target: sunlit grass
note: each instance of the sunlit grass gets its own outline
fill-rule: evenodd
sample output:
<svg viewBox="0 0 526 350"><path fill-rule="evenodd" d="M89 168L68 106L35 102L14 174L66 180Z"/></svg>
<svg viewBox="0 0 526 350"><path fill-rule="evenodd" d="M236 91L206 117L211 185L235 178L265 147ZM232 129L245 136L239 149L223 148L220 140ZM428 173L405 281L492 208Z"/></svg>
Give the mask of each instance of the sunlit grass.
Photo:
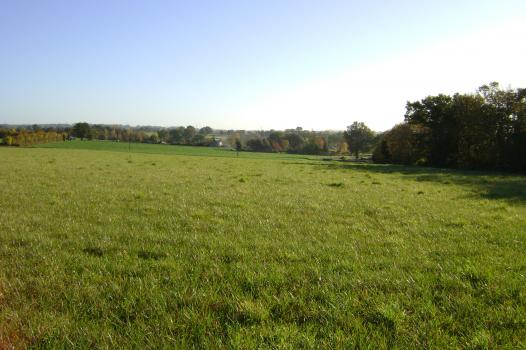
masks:
<svg viewBox="0 0 526 350"><path fill-rule="evenodd" d="M163 151L174 146L140 145L142 153L111 152L111 143L103 153L90 150L0 148L0 346L51 348L116 348L209 347L348 348L479 348L524 347L526 339L526 181L525 177L390 166L357 165L283 156L228 152L228 156L210 157L212 149L196 149L190 156Z"/></svg>
<svg viewBox="0 0 526 350"><path fill-rule="evenodd" d="M195 146L177 145L155 144L133 143L105 141L89 141L73 140L75 141L57 142L37 146L43 148L78 149L124 152L156 154L196 156L220 157L257 158L272 159L276 158L297 160L302 159L314 159L321 158L318 156L281 153L239 152L227 147L211 147Z"/></svg>

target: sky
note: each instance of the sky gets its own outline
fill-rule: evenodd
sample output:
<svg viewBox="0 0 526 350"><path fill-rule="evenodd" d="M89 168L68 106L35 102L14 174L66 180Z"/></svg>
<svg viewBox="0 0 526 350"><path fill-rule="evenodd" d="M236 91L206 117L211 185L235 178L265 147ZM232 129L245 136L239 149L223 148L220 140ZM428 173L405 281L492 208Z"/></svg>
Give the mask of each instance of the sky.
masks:
<svg viewBox="0 0 526 350"><path fill-rule="evenodd" d="M54 1L0 0L0 124L69 123L84 121L91 123L170 126L189 125L228 129L285 129L300 126L308 130L341 130L354 121L363 121L376 131L384 131L403 121L406 103L437 93L474 92L481 85L497 80L504 87L526 87L526 0L432 1L241 0L189 1L125 0Z"/></svg>

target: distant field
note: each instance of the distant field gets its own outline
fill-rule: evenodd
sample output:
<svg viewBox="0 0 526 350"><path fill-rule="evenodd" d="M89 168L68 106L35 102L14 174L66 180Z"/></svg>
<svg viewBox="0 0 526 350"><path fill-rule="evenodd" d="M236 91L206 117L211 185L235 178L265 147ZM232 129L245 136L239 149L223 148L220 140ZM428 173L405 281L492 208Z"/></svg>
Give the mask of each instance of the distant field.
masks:
<svg viewBox="0 0 526 350"><path fill-rule="evenodd" d="M248 152L240 152L239 155L233 150L227 148L173 145L153 144L133 143L129 144L125 142L97 141L86 141L74 140L74 141L51 143L37 146L43 148L78 149L111 151L154 154L178 155L193 156L224 157L256 158L303 159L311 159L320 157L309 155L284 154L270 153Z"/></svg>
<svg viewBox="0 0 526 350"><path fill-rule="evenodd" d="M526 348L526 177L501 174L448 171L436 169L325 162L315 157L246 153L204 148L133 144L128 154L128 144L76 141L31 148L0 148L0 348L188 348L432 348Z"/></svg>

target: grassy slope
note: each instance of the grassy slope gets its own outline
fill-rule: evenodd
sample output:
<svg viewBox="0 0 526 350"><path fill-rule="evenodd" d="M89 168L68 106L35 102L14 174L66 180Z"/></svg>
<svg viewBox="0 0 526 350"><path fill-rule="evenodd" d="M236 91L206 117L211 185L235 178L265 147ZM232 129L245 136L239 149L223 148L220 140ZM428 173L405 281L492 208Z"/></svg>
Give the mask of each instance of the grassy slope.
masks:
<svg viewBox="0 0 526 350"><path fill-rule="evenodd" d="M81 150L0 148L0 348L8 344L45 348L68 347L162 347L183 346L252 348L256 346L299 347L390 347L435 348L526 346L526 178L387 166L353 165L312 161L239 157L198 157Z"/></svg>

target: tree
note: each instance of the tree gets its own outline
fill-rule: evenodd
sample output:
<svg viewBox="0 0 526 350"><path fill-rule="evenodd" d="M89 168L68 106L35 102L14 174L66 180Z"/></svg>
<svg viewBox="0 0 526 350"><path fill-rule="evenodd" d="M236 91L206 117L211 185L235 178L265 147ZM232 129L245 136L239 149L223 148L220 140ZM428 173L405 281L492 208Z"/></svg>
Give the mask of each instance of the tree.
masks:
<svg viewBox="0 0 526 350"><path fill-rule="evenodd" d="M272 147L268 139L264 138L255 138L247 141L246 145L249 150L259 152L270 152L272 151Z"/></svg>
<svg viewBox="0 0 526 350"><path fill-rule="evenodd" d="M458 157L458 136L459 128L457 116L453 111L453 97L446 95L440 94L436 96L429 96L420 101L407 103L406 108L405 120L411 125L418 125L423 127L422 131L427 131L418 135L420 146L424 151L424 156L428 164L440 166L456 166Z"/></svg>
<svg viewBox="0 0 526 350"><path fill-rule="evenodd" d="M196 134L196 130L193 126L189 125L184 129L183 136L184 141L186 144L190 144Z"/></svg>
<svg viewBox="0 0 526 350"><path fill-rule="evenodd" d="M356 158L358 158L360 152L364 152L370 150L373 138L374 138L374 132L370 129L362 122L355 122L350 125L344 133L344 137L348 145L350 152L354 153Z"/></svg>
<svg viewBox="0 0 526 350"><path fill-rule="evenodd" d="M199 134L195 134L191 141L191 144L194 145L202 146L205 145L207 140L204 134L198 133Z"/></svg>
<svg viewBox="0 0 526 350"><path fill-rule="evenodd" d="M294 152L298 152L302 149L305 142L301 135L300 135L296 133L289 133L285 135L285 139L289 142L289 149Z"/></svg>
<svg viewBox="0 0 526 350"><path fill-rule="evenodd" d="M6 135L3 139L4 144L9 145L7 146L11 146L13 143L13 137L9 135L7 137Z"/></svg>
<svg viewBox="0 0 526 350"><path fill-rule="evenodd" d="M72 131L73 136L83 139L88 138L86 139L91 139L92 135L91 133L91 129L88 123L84 122L80 122L75 124L74 125Z"/></svg>
<svg viewBox="0 0 526 350"><path fill-rule="evenodd" d="M414 134L413 129L418 128L402 122L383 134L373 153L373 161L379 163L413 164L417 159L417 149L414 143Z"/></svg>
<svg viewBox="0 0 526 350"><path fill-rule="evenodd" d="M177 127L179 128L171 129L169 131L169 142L172 144L179 144L183 142L184 136L184 127Z"/></svg>
<svg viewBox="0 0 526 350"><path fill-rule="evenodd" d="M284 136L283 132L279 131L277 131L271 130L268 136L268 139L276 143L280 143L280 142Z"/></svg>
<svg viewBox="0 0 526 350"><path fill-rule="evenodd" d="M374 154L375 161L382 162L426 164L432 166L444 166L462 168L525 171L526 167L526 89L501 89L498 83L490 83L479 88L476 94L462 94L429 96L419 101L407 103L405 117L406 123L396 126L384 135Z"/></svg>
<svg viewBox="0 0 526 350"><path fill-rule="evenodd" d="M524 93L524 89L511 90L511 89L504 90L500 88L498 83L493 82L488 85L484 85L477 90L484 100L483 109L486 124L491 123L493 127L494 155L494 167L498 168L515 169L521 169L520 163L523 163L522 168L524 171L524 160L526 160L524 149L519 146L524 146L524 138L526 135L524 128L525 124L525 113L526 101Z"/></svg>
<svg viewBox="0 0 526 350"><path fill-rule="evenodd" d="M461 168L474 168L478 167L487 168L492 168L494 164L496 149L496 144L494 138L494 128L492 124L488 119L484 117L484 99L479 95L463 95L455 94L453 101L453 107L452 112L456 114L459 130L458 135L457 166Z"/></svg>
<svg viewBox="0 0 526 350"><path fill-rule="evenodd" d="M308 154L318 154L318 155L326 152L327 150L327 144L324 137L316 135L311 135L308 140L308 141L303 147L301 151L301 153Z"/></svg>
<svg viewBox="0 0 526 350"><path fill-rule="evenodd" d="M161 129L157 131L159 141L162 142L166 142L168 139L169 135L168 130L164 129Z"/></svg>
<svg viewBox="0 0 526 350"><path fill-rule="evenodd" d="M200 134L205 136L210 134L214 131L213 130L211 127L207 126L206 126L204 127L199 130L199 134Z"/></svg>

